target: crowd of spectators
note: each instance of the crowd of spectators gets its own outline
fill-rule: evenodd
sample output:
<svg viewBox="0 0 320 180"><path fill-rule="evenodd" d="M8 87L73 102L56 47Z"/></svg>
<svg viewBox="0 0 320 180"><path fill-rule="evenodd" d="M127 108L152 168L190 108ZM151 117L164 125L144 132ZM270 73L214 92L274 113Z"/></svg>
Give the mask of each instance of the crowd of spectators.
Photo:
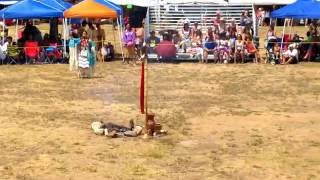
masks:
<svg viewBox="0 0 320 180"><path fill-rule="evenodd" d="M149 53L156 53L160 59L173 59L180 56L178 54L190 54L190 56L199 60L198 62L207 63L211 54L215 63L244 63L248 60L252 60L253 62L258 63L260 58L257 46L253 39L254 39L252 29L252 20L249 15L248 11L243 11L240 22L238 25L233 18L229 23L221 16L220 12L217 12L215 17L212 20L212 26L202 27L199 22L190 23L187 19L183 22L182 29L177 31L173 31L161 32L162 40L158 37L154 31L151 32L149 37L146 42Z"/></svg>

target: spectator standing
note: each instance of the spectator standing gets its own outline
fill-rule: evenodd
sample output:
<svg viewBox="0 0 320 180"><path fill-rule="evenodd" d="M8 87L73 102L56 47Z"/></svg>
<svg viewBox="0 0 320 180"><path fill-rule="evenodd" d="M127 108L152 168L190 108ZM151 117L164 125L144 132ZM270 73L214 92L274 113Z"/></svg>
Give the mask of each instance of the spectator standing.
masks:
<svg viewBox="0 0 320 180"><path fill-rule="evenodd" d="M97 46L97 50L100 51L104 44L105 39L106 37L105 30L101 28L101 27L100 23L96 23L96 34L97 44L96 42Z"/></svg>
<svg viewBox="0 0 320 180"><path fill-rule="evenodd" d="M135 50L134 52L135 45L135 41L136 37L135 33L132 29L129 23L128 25L127 23L125 31L123 35L123 43L126 50L126 57L127 61L125 61L129 64L131 62L129 62L132 57L134 59Z"/></svg>

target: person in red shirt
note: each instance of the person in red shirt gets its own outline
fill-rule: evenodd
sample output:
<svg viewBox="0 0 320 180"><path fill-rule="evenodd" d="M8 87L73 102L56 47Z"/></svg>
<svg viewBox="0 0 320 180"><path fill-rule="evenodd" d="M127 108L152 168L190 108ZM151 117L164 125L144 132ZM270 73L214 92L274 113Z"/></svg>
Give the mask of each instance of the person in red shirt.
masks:
<svg viewBox="0 0 320 180"><path fill-rule="evenodd" d="M258 59L260 58L259 55L258 49L256 48L251 36L250 35L247 39L246 44L245 42L246 46L247 53L250 57L250 55L254 55L255 57L253 61L255 63L259 63Z"/></svg>
<svg viewBox="0 0 320 180"><path fill-rule="evenodd" d="M157 55L163 59L175 59L176 57L176 48L174 44L170 39L168 34L164 34L163 37L163 41L160 42L155 49Z"/></svg>

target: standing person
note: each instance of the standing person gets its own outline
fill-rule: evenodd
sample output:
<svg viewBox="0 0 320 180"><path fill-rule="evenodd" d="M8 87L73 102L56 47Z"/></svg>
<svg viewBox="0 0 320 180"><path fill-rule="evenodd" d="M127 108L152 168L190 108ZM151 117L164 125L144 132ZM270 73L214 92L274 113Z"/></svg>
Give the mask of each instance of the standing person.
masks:
<svg viewBox="0 0 320 180"><path fill-rule="evenodd" d="M80 43L80 51L78 59L79 61L78 66L79 64L79 77L82 78L89 78L93 76L95 63L95 47L94 42L90 39L89 38L88 33L85 31L84 30Z"/></svg>
<svg viewBox="0 0 320 180"><path fill-rule="evenodd" d="M124 46L126 50L126 57L127 61L126 61L129 65L130 58L134 58L135 50L134 52L135 45L135 41L136 37L135 33L132 29L129 23L128 25L127 23L126 28L123 36L123 40Z"/></svg>
<svg viewBox="0 0 320 180"><path fill-rule="evenodd" d="M98 43L97 41L96 45L97 43L97 50L100 51L100 50L104 44L105 38L106 37L105 30L101 28L101 27L100 23L96 23L96 35Z"/></svg>
<svg viewBox="0 0 320 180"><path fill-rule="evenodd" d="M87 34L88 32L88 38L95 42L97 42L97 37L96 28L94 27L92 22L89 22L88 25Z"/></svg>
<svg viewBox="0 0 320 180"><path fill-rule="evenodd" d="M135 28L136 39L135 40L135 48L137 57L141 58L140 57L142 53L141 52L141 50L143 45L144 39L144 28L142 27L138 27L140 28Z"/></svg>
<svg viewBox="0 0 320 180"><path fill-rule="evenodd" d="M69 60L69 70L72 71L77 71L78 69L78 46L80 42L80 39L76 31L75 31L73 32L72 33L72 37L69 41L69 55L70 53Z"/></svg>
<svg viewBox="0 0 320 180"><path fill-rule="evenodd" d="M79 27L78 32L79 36L82 37L83 33L86 29L87 23L88 22L84 20L83 22L82 20L81 27Z"/></svg>

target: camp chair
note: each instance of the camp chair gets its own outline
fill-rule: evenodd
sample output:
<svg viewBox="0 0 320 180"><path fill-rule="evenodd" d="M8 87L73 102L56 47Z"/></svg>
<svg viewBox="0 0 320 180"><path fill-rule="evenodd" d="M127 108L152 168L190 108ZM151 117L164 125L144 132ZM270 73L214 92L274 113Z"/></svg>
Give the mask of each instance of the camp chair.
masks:
<svg viewBox="0 0 320 180"><path fill-rule="evenodd" d="M25 44L24 51L26 60L26 64L30 63L30 60L38 60L40 55L40 48L38 44L38 42L34 41L27 41Z"/></svg>
<svg viewBox="0 0 320 180"><path fill-rule="evenodd" d="M15 45L8 45L7 50L6 58L7 60L7 64L17 64L17 59L14 59L18 56L19 56L20 51L19 50L17 46Z"/></svg>
<svg viewBox="0 0 320 180"><path fill-rule="evenodd" d="M56 43L50 43L48 48L45 49L45 63L53 63L59 59L62 59L62 54L58 48L58 44Z"/></svg>

